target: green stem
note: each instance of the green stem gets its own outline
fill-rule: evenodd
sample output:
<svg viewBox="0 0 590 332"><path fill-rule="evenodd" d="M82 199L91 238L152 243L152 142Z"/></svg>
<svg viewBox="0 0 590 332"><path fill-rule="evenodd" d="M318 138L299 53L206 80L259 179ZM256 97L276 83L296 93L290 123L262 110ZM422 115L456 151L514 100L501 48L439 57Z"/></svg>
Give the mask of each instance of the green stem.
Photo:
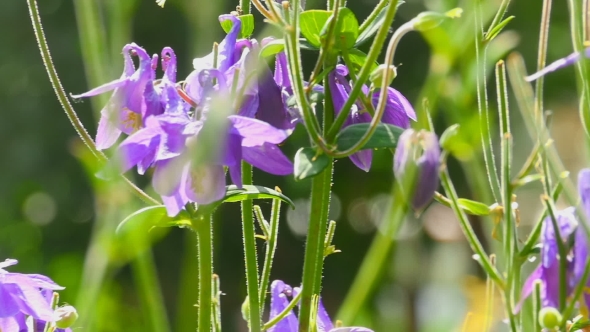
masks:
<svg viewBox="0 0 590 332"><path fill-rule="evenodd" d="M272 268L273 260L277 245L278 230L279 224L281 203L281 199L273 199L271 211L271 218L267 241L265 258L260 282L259 293L261 311L263 311L270 277L270 273Z"/></svg>
<svg viewBox="0 0 590 332"><path fill-rule="evenodd" d="M486 35L490 33L498 24L500 24L505 14L510 3L510 0L503 0L487 32L486 31Z"/></svg>
<svg viewBox="0 0 590 332"><path fill-rule="evenodd" d="M571 317L574 310L578 301L572 300L562 312L563 313L562 317L563 320L560 326L564 327L567 322L568 318ZM582 282L578 282L572 294L573 294L572 299L580 299L583 293L587 283ZM590 257L586 261L584 270L582 276L579 280L587 280L590 276Z"/></svg>
<svg viewBox="0 0 590 332"><path fill-rule="evenodd" d="M486 171L492 194L497 203L500 199L501 195L500 190L500 182L498 178L492 145L493 144L491 134L489 114L487 86L486 69L486 50L481 51L481 42L483 39L483 24L481 4L480 1L475 8L475 32L476 70L478 110L480 122L480 135Z"/></svg>
<svg viewBox="0 0 590 332"><path fill-rule="evenodd" d="M269 320L265 325L264 323L263 330L265 331L269 329L275 325L279 322L290 313L291 313L293 309L299 302L301 298L301 292L294 296L293 298L287 307L280 313L271 320Z"/></svg>
<svg viewBox="0 0 590 332"><path fill-rule="evenodd" d="M360 311L377 285L378 279L382 272L384 266L394 247L394 240L397 233L407 212L407 204L400 204L404 197L397 188L392 196L390 203L388 212L383 220L384 228L376 233L375 237L356 275L352 285L338 312L337 319L342 321L345 327L353 324Z"/></svg>
<svg viewBox="0 0 590 332"><path fill-rule="evenodd" d="M212 287L213 265L213 252L212 229L212 218L211 211L207 211L207 207L201 207L193 215L192 222L192 226L197 234L198 242L199 281L198 321L198 332L210 332L212 324L212 309L213 291Z"/></svg>
<svg viewBox="0 0 590 332"><path fill-rule="evenodd" d="M532 320L533 326L533 332L541 332L541 327L539 323L539 313L542 307L541 288L541 282L540 280L536 280L533 285L533 322Z"/></svg>
<svg viewBox="0 0 590 332"><path fill-rule="evenodd" d="M324 245L327 227L330 196L330 191L332 180L333 162L331 159L328 166L319 174L312 179L311 204L309 223L309 227L306 241L304 263L302 280L301 303L299 313L299 332L306 332L311 331L310 326L311 317L316 314L311 312L313 297L315 295L319 296L321 285L322 268L323 264Z"/></svg>
<svg viewBox="0 0 590 332"><path fill-rule="evenodd" d="M262 323L258 289L259 283L258 266L256 249L255 228L253 213L253 205L252 200L245 200L241 202L242 214L242 223L245 263L247 290L249 305L249 326L250 330L255 332L260 331ZM252 166L246 162L242 162L242 181L244 185L252 185Z"/></svg>
<svg viewBox="0 0 590 332"><path fill-rule="evenodd" d="M445 164L443 164L440 171L441 183L445 191L447 196L452 202L452 208L454 212L458 217L460 222L460 225L467 239L470 246L477 256L476 260L482 267L486 273L496 284L500 289L504 290L506 287L504 280L491 262L489 257L485 252L474 231L470 224L466 215L460 208L456 191L451 181Z"/></svg>
<svg viewBox="0 0 590 332"><path fill-rule="evenodd" d="M544 201L551 221L558 247L559 261L559 311L561 312L565 309L567 294L567 267L568 263L567 258L567 250L566 245L562 236L553 204L553 203L548 197L544 199Z"/></svg>
<svg viewBox="0 0 590 332"><path fill-rule="evenodd" d="M151 330L157 332L171 331L170 330L160 286L157 277L157 270L154 263L152 254L150 248L138 254L132 262L131 266L138 285L138 290L145 314L144 318Z"/></svg>
<svg viewBox="0 0 590 332"><path fill-rule="evenodd" d="M590 79L588 78L590 74L590 67L589 62L584 54L585 47L583 38L584 24L584 16L587 14L583 12L583 3L579 0L568 0L568 6L570 14L570 28L574 52L577 52L581 54L581 59L576 64L576 68L578 88L580 96L580 105L579 109L580 115L584 129L588 138L590 138Z"/></svg>
<svg viewBox="0 0 590 332"><path fill-rule="evenodd" d="M218 274L213 274L213 280L212 278L213 288L213 295L214 301L212 309L212 313L213 329L214 332L221 332L221 312L220 308L221 304L221 299L220 280Z"/></svg>
<svg viewBox="0 0 590 332"><path fill-rule="evenodd" d="M381 11L387 6L390 1L391 0L381 0L375 7L373 10L366 19L362 23L359 27L359 35L361 35L375 20L378 16Z"/></svg>
<svg viewBox="0 0 590 332"><path fill-rule="evenodd" d="M239 3L243 15L250 14L251 12L251 0L240 0Z"/></svg>
<svg viewBox="0 0 590 332"><path fill-rule="evenodd" d="M83 142L97 159L101 162L106 162L107 158L101 151L97 150L93 140L90 136L74 110L67 97L52 61L51 56L42 27L41 21L36 0L27 0L30 16L40 52L43 61L52 86L57 97L60 103L72 125ZM136 186L128 179L122 175L121 176L125 182L138 197L148 204L154 204L159 205L160 203Z"/></svg>

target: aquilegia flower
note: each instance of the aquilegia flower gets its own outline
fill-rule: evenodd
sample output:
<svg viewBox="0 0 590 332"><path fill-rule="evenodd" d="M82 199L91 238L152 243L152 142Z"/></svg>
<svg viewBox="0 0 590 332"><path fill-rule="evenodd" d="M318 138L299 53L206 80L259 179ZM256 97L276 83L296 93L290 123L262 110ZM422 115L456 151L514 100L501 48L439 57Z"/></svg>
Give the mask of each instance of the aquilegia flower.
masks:
<svg viewBox="0 0 590 332"><path fill-rule="evenodd" d="M580 60L582 55L578 52L575 52L565 57L555 61L549 65L537 72L531 75L526 77L526 81L533 81L549 73L563 68L571 65L575 63ZM590 46L584 50L584 57L590 58Z"/></svg>
<svg viewBox="0 0 590 332"><path fill-rule="evenodd" d="M585 283L587 287L590 286L590 280L581 280L582 278L588 256L589 255L588 250L589 242L582 224L579 224L576 230L573 251L573 270L572 287L580 282ZM585 212L586 216L590 216L590 169L582 169L578 175L578 189L581 200L582 207ZM583 292L583 299L586 306L590 305L590 294L587 292ZM580 222L583 222L583 217Z"/></svg>
<svg viewBox="0 0 590 332"><path fill-rule="evenodd" d="M559 288L560 281L559 272L560 268L559 259L567 259L566 257L559 257L557 240L566 243L568 238L574 231L577 225L577 221L574 214L575 210L572 206L556 213L556 219L561 238L557 238L551 217L547 217L543 222L541 233L541 238L542 248L540 256L540 264L531 274L526 281L523 286L521 297L521 302L517 305L516 312L520 309L523 300L533 292L535 280L541 280L541 299L543 307L559 307ZM567 276L571 278L571 262L568 260L568 267ZM571 290L571 286L568 281L568 294Z"/></svg>
<svg viewBox="0 0 590 332"><path fill-rule="evenodd" d="M271 285L271 302L269 319L272 319L277 316L288 307L290 300L288 299L297 296L300 290L298 287L293 288L280 280L274 280ZM372 330L362 327L339 327L335 328L326 311L320 298L317 315L317 332L373 332ZM298 332L298 319L292 310L275 325L268 330L270 332Z"/></svg>
<svg viewBox="0 0 590 332"><path fill-rule="evenodd" d="M394 164L393 171L398 182L401 182L407 171L408 167L416 167L415 182L416 183L412 191L413 193L412 205L414 209L420 210L426 206L431 200L438 186L439 180L439 169L440 149L437 137L434 133L422 130L417 132L412 129L406 129L399 138L398 144L394 156Z"/></svg>
<svg viewBox="0 0 590 332"><path fill-rule="evenodd" d="M398 91L388 86L387 91L387 100L384 113L381 122L397 126L403 128L409 128L410 124L410 120L416 120L415 112L413 108L406 98ZM348 75L348 68L343 65L337 65L336 69L329 74L328 79L329 85L336 114L340 113L352 89L351 85L344 76ZM358 100L353 106L347 119L343 126L348 126L353 124L366 123L370 122L372 117ZM350 160L358 167L363 170L368 172L371 166L372 156L372 151L369 149L362 150L350 156ZM380 96L383 90L380 89L371 95L372 104L376 107ZM365 95L369 94L368 88L365 85L362 90Z"/></svg>
<svg viewBox="0 0 590 332"><path fill-rule="evenodd" d="M25 274L8 272L4 268L17 264L18 262L13 259L8 259L0 263L0 331L26 331L25 316L29 316L37 321L50 322L55 321L54 313L51 307L50 298L48 302L47 294L52 294L52 291L64 289L45 276L37 274Z"/></svg>
<svg viewBox="0 0 590 332"><path fill-rule="evenodd" d="M79 95L72 95L73 98L89 97L98 95L108 91L115 90L107 104L101 111L101 116L98 127L96 142L97 149L102 150L111 147L119 137L122 132L130 134L138 130L141 126L142 118L146 116L146 107L145 94L146 86L151 85L155 77L155 67L157 64L157 55L151 58L144 49L133 43L125 45L123 49L124 60L124 71L121 78L105 84ZM137 56L140 62L138 70L135 70L131 55Z"/></svg>

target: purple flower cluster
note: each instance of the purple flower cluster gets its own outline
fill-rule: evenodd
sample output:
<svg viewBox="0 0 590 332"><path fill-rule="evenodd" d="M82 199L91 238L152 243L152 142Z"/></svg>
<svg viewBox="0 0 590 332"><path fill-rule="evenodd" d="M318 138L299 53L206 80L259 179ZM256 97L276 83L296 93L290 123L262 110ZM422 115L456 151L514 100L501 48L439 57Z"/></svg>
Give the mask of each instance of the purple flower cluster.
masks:
<svg viewBox="0 0 590 332"><path fill-rule="evenodd" d="M16 332L27 331L27 316L34 320L36 331L43 331L46 323L55 321L55 316L51 304L52 295L54 290L60 290L64 289L45 276L37 274L25 274L8 272L4 268L15 265L19 262L13 259L8 259L0 263L0 331L9 332ZM66 331L70 331L70 329L57 329L58 332Z"/></svg>
<svg viewBox="0 0 590 332"><path fill-rule="evenodd" d="M583 226L576 216L574 207L569 207L556 213L557 224L559 232L559 237L555 232L552 220L548 217L543 221L541 237L542 249L540 255L540 264L527 279L523 287L521 301L517 307L519 311L523 300L533 292L535 280L541 280L541 298L543 307L552 307L557 308L559 304L560 289L559 268L559 259L567 259L566 282L568 297L577 284L583 283L590 288L590 280L582 280L583 274L589 254L588 249L590 244ZM590 217L590 169L582 169L578 176L578 188L582 203L582 208L586 215ZM561 258L558 252L558 241L567 246L568 240L573 233L574 239L573 247L569 248L567 257ZM573 299L582 301L587 308L590 303L590 295L585 291L582 299Z"/></svg>
<svg viewBox="0 0 590 332"><path fill-rule="evenodd" d="M271 302L269 319L272 319L277 316L289 306L289 297L295 297L300 292L300 288L296 287L293 288L280 280L274 280L271 285ZM362 327L337 327L335 328L324 307L320 298L318 307L317 318L317 332L373 332L372 330ZM298 332L298 318L292 310L275 325L268 330L270 332Z"/></svg>
<svg viewBox="0 0 590 332"><path fill-rule="evenodd" d="M286 175L292 173L293 165L277 146L287 138L298 120L295 112L286 105L291 90L284 55L278 55L274 76L264 61L258 61L260 46L255 40L237 39L241 26L240 20L232 15L221 15L220 21L231 20L233 25L231 30L219 45L216 52L194 60L194 70L181 85L176 79L177 61L173 50L167 46L161 52L161 64L164 74L161 80L156 80L156 71L158 64L158 55L149 56L145 50L135 44L126 45L123 49L125 64L123 75L118 79L75 97L89 97L113 90L112 96L102 111L95 143L99 149L106 149L114 145L122 132L129 136L118 146L118 155L121 159L123 172L137 166L138 173L143 174L150 168L154 168L153 181L154 190L161 196L170 216L174 216L190 202L208 204L222 199L225 193L225 167L229 170L230 177L233 183L241 187L241 164L243 160L266 172L277 175ZM230 100L231 110L225 121L225 130L214 137L202 135L203 129L216 110L211 105L215 98ZM210 143L215 143L221 150L204 163L195 163L194 152ZM139 67L135 69L132 56L139 57Z"/></svg>
<svg viewBox="0 0 590 332"><path fill-rule="evenodd" d="M410 127L410 120L416 120L416 115L412 106L406 98L398 91L390 87L386 89L387 95L385 110L381 120L382 122L400 127L405 129ZM351 84L345 79L349 72L347 67L343 65L337 65L335 70L329 74L328 79L333 102L336 114L340 113L352 89ZM345 127L350 125L371 122L372 117L359 100L353 106L347 119L344 125ZM371 166L372 158L372 150L367 149L357 152L350 156L350 160L358 167L364 171L368 172ZM368 86L363 86L362 92L365 96L370 98L374 107L377 106L380 96L383 90L379 89L378 91L370 93Z"/></svg>

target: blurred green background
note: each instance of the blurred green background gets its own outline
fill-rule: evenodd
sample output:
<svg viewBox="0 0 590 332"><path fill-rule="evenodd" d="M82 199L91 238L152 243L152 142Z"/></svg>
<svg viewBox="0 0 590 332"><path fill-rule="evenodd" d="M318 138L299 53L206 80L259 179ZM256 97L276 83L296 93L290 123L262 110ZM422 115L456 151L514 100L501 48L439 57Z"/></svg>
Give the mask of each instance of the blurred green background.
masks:
<svg viewBox="0 0 590 332"><path fill-rule="evenodd" d="M114 236L114 228L125 216L143 205L120 184L104 182L91 175L97 171L56 100L39 55L25 1L0 1L0 156L0 259L15 258L21 262L10 271L44 273L65 287L60 300L77 306L82 316L78 331L151 331L151 325L142 311L139 270L148 266L132 262L140 242ZM135 41L151 53L159 53L164 46L171 46L179 57L179 79L190 73L192 59L210 52L212 43L224 37L216 16L235 10L236 1L169 0L163 10L150 0L42 0L39 4L46 35L58 71L67 93L85 92L92 86L118 78L122 69L121 47L126 43ZM472 313L465 331L476 331L484 313L484 281L451 211L435 203L420 217L408 216L380 282L357 321L380 331L460 331L468 311ZM460 162L451 164L451 172L461 195L492 204L483 171L477 123L477 103L475 91L473 1L408 0L399 10L393 29L425 9L443 11L459 6L465 9L463 17L423 36L414 32L403 39L394 62L401 65L393 85L420 109L424 97L428 98L439 135L450 123L462 123ZM334 244L343 252L329 257L325 262L323 300L330 314L334 318L376 229L393 180L391 153L378 151L370 174L355 168L346 158L336 161L331 218L338 222ZM149 232L154 240L153 257L172 331L191 331L196 324L196 255L191 233L183 228ZM228 204L218 210L215 234L215 271L221 277L223 327L227 331L246 331L239 308L246 295L238 204ZM292 212L284 209L272 279L281 279L292 285L299 285L303 259L306 207L310 181L294 182L291 177L281 178L255 172L255 183L272 187L278 185L299 207ZM545 91L547 109L554 111L552 130L566 166L573 172L583 166L582 135L576 110L576 89L572 67L548 76ZM514 1L507 14L517 16L488 51L489 68L512 48L524 54L529 72L535 67L541 1ZM556 1L553 10L548 59L553 60L571 53L566 4ZM533 185L519 194L522 234L526 234L539 209L538 188ZM89 132L94 136L96 125L92 104L100 109L103 98L73 103ZM522 163L531 145L514 110L515 164ZM86 47L80 41L80 28L92 16L103 26L97 32L102 41L85 39ZM347 2L360 20L367 16L376 0L352 0ZM283 148L291 158L298 147L308 143L300 127ZM490 238L491 220L473 218L474 225L489 247L496 241ZM84 67L82 48L98 50L84 55L97 57L100 63ZM500 1L483 1L488 24ZM316 54L305 53L305 66L309 72ZM322 8L324 2L307 0L307 8ZM148 229L140 227L132 231L147 235ZM256 32L264 30L259 14ZM269 214L270 203L262 202L262 209ZM491 90L491 111L494 115L494 96ZM144 179L136 179L141 186L149 183Z"/></svg>

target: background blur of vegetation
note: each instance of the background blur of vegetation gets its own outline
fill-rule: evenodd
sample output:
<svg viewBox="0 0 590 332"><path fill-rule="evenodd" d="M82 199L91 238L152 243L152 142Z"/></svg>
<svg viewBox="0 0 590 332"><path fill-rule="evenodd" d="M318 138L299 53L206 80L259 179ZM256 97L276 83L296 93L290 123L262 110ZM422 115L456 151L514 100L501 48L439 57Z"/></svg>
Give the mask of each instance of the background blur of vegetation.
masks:
<svg viewBox="0 0 590 332"><path fill-rule="evenodd" d="M15 258L21 261L14 271L45 273L67 289L61 293L61 300L79 307L83 330L116 331L149 331L150 322L143 318L140 304L143 299L134 273L147 266L131 262L139 242L114 238L114 228L128 214L142 205L120 184L108 184L88 175L96 171L54 96L39 56L24 1L0 1L0 166L0 259ZM381 331L459 331L468 311L472 312L467 331L476 331L483 314L484 282L451 211L434 203L419 220L409 216L401 233L397 248L373 297L358 321ZM53 59L67 92L80 93L95 85L118 78L122 68L121 47L132 40L154 54L166 46L173 47L179 58L179 79L190 72L192 59L210 52L212 43L224 37L216 16L235 9L235 0L169 0L163 10L152 0L94 0L104 9L98 15L106 27L98 32L108 41L103 63L104 69L93 73L84 67L76 15L80 21L83 7L92 0L42 0L39 5ZM393 84L420 108L424 97L429 97L439 135L447 125L458 122L465 128L462 138L462 164L451 163L451 171L461 195L490 203L486 181L482 182L475 88L474 82L473 0L408 0L400 9L394 25L398 26L425 9L443 11L459 6L465 9L464 16L423 37L415 32L402 40L395 63L403 63ZM376 229L384 194L388 194L392 180L390 153L380 152L369 174L358 170L346 158L337 162L334 183L334 201L331 218L338 221L335 243L343 253L328 257L324 272L323 298L329 312L335 316ZM191 234L186 230L151 231L156 239L153 254L172 331L191 331L195 323L195 252ZM239 205L223 205L216 224L215 272L221 276L223 324L226 332L246 329L239 310L246 293L245 287ZM295 285L300 282L305 228L305 207L310 180L296 183L290 178L280 178L255 173L256 183L272 187L277 185L300 206L283 215L277 255L272 277ZM585 164L579 144L582 138L576 107L573 68L569 68L548 76L545 91L547 108L554 111L552 131L567 167L574 173ZM513 48L524 54L530 73L535 66L541 1L514 1L507 14L516 16L504 34L489 49L490 64ZM555 2L549 41L549 61L565 56L572 50L568 29L566 4ZM533 184L530 196L519 196L523 230L537 218L538 190ZM101 106L99 99L73 104L92 135L96 127L91 103ZM515 162L519 165L531 146L515 118ZM347 3L362 21L377 0L352 0ZM304 143L304 133L300 128L283 148L292 157L296 147ZM489 220L472 220L491 246ZM488 0L484 6L488 23L499 1ZM307 8L321 8L324 2L307 0ZM309 68L315 54L306 53ZM269 211L270 203L263 203L263 210Z"/></svg>

